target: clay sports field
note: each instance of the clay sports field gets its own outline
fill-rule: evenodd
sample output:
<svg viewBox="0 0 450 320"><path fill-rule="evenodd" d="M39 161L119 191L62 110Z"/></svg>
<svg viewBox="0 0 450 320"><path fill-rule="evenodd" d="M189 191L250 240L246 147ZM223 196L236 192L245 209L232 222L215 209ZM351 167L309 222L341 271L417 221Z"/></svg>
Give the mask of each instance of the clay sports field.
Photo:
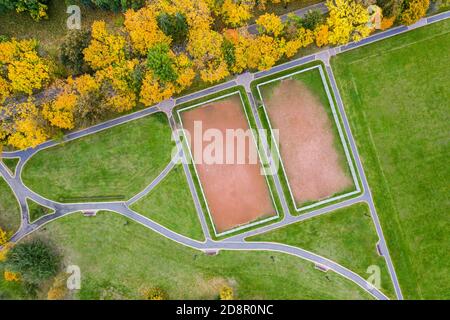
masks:
<svg viewBox="0 0 450 320"><path fill-rule="evenodd" d="M346 191L353 187L353 183L340 139L336 131L336 124L332 116L330 107L318 68L268 83L262 83L259 87L261 97L272 128L279 130L279 151L291 193L296 207L306 203L317 202Z"/></svg>
<svg viewBox="0 0 450 320"><path fill-rule="evenodd" d="M195 143L199 137L195 137L194 121L201 121L202 133L209 129L218 130L225 138L227 129L248 131L249 127L240 97L237 93L228 97L189 109L185 108L180 110L183 127L191 136L189 145L196 169L207 203L208 208L216 231L219 234L254 221L276 215L269 188L265 176L261 175L261 166L258 157L255 143L251 134L246 141L244 150L238 150L238 142L231 145L231 141L224 139L222 154L226 155L228 148L234 150L234 156L239 152L244 152L245 163L234 161L231 165L227 162L221 163L209 163L200 158L210 142Z"/></svg>

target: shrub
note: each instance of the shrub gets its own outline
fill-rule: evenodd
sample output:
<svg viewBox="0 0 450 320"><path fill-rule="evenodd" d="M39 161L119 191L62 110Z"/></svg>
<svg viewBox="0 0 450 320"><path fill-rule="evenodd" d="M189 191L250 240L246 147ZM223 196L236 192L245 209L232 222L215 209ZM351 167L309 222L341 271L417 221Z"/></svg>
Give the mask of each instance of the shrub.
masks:
<svg viewBox="0 0 450 320"><path fill-rule="evenodd" d="M233 295L233 290L232 288L228 286L224 286L220 291L220 292L219 296L220 300L233 300L234 296Z"/></svg>
<svg viewBox="0 0 450 320"><path fill-rule="evenodd" d="M167 296L164 290L158 287L152 287L146 291L144 295L146 300L166 300L167 298Z"/></svg>
<svg viewBox="0 0 450 320"><path fill-rule="evenodd" d="M63 300L67 293L67 287L66 283L67 279L67 275L63 273L62 273L55 277L55 278L52 285L47 294L47 299L50 300Z"/></svg>
<svg viewBox="0 0 450 320"><path fill-rule="evenodd" d="M12 271L10 272L20 273L24 281L31 284L38 284L43 281L48 279L53 276L58 272L60 265L60 257L48 244L41 240L37 239L27 242L18 244L9 251L6 256L5 269Z"/></svg>

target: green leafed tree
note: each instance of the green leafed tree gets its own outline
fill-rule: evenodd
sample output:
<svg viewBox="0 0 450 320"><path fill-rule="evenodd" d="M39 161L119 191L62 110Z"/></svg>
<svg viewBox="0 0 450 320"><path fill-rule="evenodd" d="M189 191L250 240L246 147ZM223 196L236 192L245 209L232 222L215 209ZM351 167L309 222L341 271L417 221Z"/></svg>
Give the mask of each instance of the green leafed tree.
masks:
<svg viewBox="0 0 450 320"><path fill-rule="evenodd" d="M5 264L5 269L17 273L19 273L24 281L31 284L38 284L54 276L58 273L60 266L60 257L52 247L47 243L39 239L36 239L31 241L17 244L7 254Z"/></svg>
<svg viewBox="0 0 450 320"><path fill-rule="evenodd" d="M175 81L178 77L174 67L174 59L168 45L164 43L160 43L150 48L148 53L147 60L147 65L149 69L151 69L155 76L159 78L163 82L168 82Z"/></svg>
<svg viewBox="0 0 450 320"><path fill-rule="evenodd" d="M186 39L188 31L188 26L186 18L183 14L179 13L174 14L162 13L157 17L158 26L166 35L171 37L174 42L180 42Z"/></svg>

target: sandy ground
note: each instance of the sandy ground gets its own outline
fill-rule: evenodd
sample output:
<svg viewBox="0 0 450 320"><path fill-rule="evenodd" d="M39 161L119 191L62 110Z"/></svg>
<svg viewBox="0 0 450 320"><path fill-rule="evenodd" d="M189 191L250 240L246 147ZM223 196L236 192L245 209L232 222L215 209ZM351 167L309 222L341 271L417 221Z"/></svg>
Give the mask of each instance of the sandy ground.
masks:
<svg viewBox="0 0 450 320"><path fill-rule="evenodd" d="M205 150L209 142L205 142L200 146L195 144L194 127L194 121L202 121L203 132L211 128L219 130L225 138L226 129L249 129L239 96L233 96L224 100L182 112L182 118L185 129L191 133L191 148L199 175L216 229L219 233L250 222L263 217L270 216L276 213L271 200L269 190L264 176L260 174L260 166L259 161L249 165L249 155L256 152L255 143L248 138L245 149L240 151L245 153L245 164L237 164L235 160L233 164L208 164L204 162L200 163L199 149ZM227 143L231 145L227 139L222 146L224 154L227 147ZM237 152L238 144L234 143L234 152Z"/></svg>
<svg viewBox="0 0 450 320"><path fill-rule="evenodd" d="M298 205L307 201L316 201L330 196L351 186L352 182L342 167L339 155L334 146L334 137L332 129L332 123L320 102L306 86L297 80L284 80L275 89L265 105L273 127L279 130L280 152L294 198Z"/></svg>

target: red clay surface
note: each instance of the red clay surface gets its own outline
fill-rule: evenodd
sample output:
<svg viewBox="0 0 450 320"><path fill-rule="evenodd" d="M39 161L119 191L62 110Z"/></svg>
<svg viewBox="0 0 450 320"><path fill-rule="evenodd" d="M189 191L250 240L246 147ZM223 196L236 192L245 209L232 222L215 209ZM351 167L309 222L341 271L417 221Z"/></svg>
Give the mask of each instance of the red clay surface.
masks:
<svg viewBox="0 0 450 320"><path fill-rule="evenodd" d="M352 182L341 165L342 161L334 145L335 138L333 134L332 124L323 105L305 85L299 81L290 79L282 81L273 91L269 99L264 102L272 125L274 129L279 129L279 136L280 152L293 196L298 205L307 201L317 201L342 191L351 186Z"/></svg>
<svg viewBox="0 0 450 320"><path fill-rule="evenodd" d="M226 129L249 129L248 124L238 95L229 98L192 109L181 112L184 127L191 135L191 150L194 158L197 171L205 194L215 227L217 232L222 232L264 217L275 215L274 209L265 177L259 173L261 166L259 161L249 164L249 155L257 151L253 140L247 139L245 151L245 164L239 164L214 164L207 164L199 161L199 148L202 152L210 142L203 142L201 146L196 146L194 132L194 121L202 121L203 132L208 129L218 129L225 138ZM225 154L227 141L223 141L223 149ZM236 142L233 149L236 155L238 145Z"/></svg>

